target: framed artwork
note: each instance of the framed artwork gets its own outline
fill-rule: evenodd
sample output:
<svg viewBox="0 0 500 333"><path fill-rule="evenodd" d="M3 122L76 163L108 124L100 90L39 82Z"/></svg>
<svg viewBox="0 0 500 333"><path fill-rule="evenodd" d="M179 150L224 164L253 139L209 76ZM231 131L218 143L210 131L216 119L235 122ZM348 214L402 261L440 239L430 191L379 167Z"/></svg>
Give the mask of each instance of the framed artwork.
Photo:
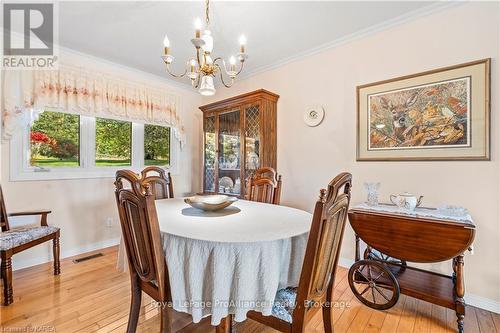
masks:
<svg viewBox="0 0 500 333"><path fill-rule="evenodd" d="M447 160L490 160L490 59L477 61L383 81L364 85L357 87L357 161Z"/></svg>

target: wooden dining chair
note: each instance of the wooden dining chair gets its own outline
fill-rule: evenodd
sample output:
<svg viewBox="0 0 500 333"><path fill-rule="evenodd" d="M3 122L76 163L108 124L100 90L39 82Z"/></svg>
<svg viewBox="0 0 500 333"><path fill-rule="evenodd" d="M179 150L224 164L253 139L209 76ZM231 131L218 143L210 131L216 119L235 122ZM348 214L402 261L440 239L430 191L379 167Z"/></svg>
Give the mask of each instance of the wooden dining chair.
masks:
<svg viewBox="0 0 500 333"><path fill-rule="evenodd" d="M130 276L132 296L128 323L127 328L127 333L132 333L136 331L141 304L142 290L162 305L160 309L161 317L161 332L171 332L172 321L171 316L171 310L167 305L171 304L171 297L167 267L160 237L160 232L155 205L155 197L153 193L151 184L143 181L137 174L128 170L120 170L116 172L115 193L125 247L127 254Z"/></svg>
<svg viewBox="0 0 500 333"><path fill-rule="evenodd" d="M0 224L2 232L0 235L0 256L1 262L0 267L1 277L3 281L3 305L10 305L13 301L12 274L12 256L15 254L45 242L52 240L53 244L54 275L60 275L60 247L59 243L60 231L59 227L49 226L47 223L47 215L52 211L45 210L21 212L7 214L4 197L0 185ZM40 215L40 226L27 226L10 228L8 217L23 216L33 216Z"/></svg>
<svg viewBox="0 0 500 333"><path fill-rule="evenodd" d="M334 283L341 244L347 217L348 208L350 200L351 174L347 173L341 173L330 182L327 190L321 190L319 199L316 203L300 278L298 288L289 288L278 290L271 316L264 316L258 312L252 311L247 314L248 318L255 320L282 332L290 332L295 333L304 332L308 323L318 310L322 308L324 332L333 332L332 313Z"/></svg>
<svg viewBox="0 0 500 333"><path fill-rule="evenodd" d="M141 174L143 181L152 184L151 189L156 199L161 199L174 198L173 184L170 172L167 173L163 168L155 166L149 166L142 170Z"/></svg>
<svg viewBox="0 0 500 333"><path fill-rule="evenodd" d="M281 189L282 182L281 175L277 175L277 172L273 168L269 167L264 167L255 171L254 175L249 179L248 184L248 191L247 200L267 203L279 205L280 201Z"/></svg>

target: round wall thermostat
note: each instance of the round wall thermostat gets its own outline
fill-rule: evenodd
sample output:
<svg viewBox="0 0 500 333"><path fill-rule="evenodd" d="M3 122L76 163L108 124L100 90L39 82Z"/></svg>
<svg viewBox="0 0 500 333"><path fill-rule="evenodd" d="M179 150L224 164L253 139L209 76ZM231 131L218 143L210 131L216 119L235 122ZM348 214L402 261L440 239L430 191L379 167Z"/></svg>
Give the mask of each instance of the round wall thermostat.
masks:
<svg viewBox="0 0 500 333"><path fill-rule="evenodd" d="M324 110L322 106L314 106L307 108L307 109L304 114L304 121L308 126L313 127L317 126L321 123L324 118L324 114L325 114Z"/></svg>

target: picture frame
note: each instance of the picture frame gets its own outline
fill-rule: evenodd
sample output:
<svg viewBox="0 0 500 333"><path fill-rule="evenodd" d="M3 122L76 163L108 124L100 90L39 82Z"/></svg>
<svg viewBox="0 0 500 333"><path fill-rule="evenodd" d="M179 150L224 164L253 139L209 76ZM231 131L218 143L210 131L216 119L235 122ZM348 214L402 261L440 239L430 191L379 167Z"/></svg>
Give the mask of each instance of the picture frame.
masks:
<svg viewBox="0 0 500 333"><path fill-rule="evenodd" d="M490 70L491 60L488 58L480 60L358 86L357 87L357 161L434 161L457 160L490 160Z"/></svg>

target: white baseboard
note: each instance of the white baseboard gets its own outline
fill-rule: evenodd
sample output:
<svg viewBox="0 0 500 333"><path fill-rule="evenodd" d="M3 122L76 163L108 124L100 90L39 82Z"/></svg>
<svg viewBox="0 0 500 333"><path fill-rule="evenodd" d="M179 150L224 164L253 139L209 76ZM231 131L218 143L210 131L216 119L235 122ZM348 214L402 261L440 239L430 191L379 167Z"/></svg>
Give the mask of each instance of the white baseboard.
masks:
<svg viewBox="0 0 500 333"><path fill-rule="evenodd" d="M119 244L121 238L114 238L107 240L93 243L89 244L76 248L61 251L61 259L101 249ZM25 259L17 260L14 256L12 262L14 272L16 270L17 270L45 263L52 261L52 256L46 256L44 257L40 257Z"/></svg>
<svg viewBox="0 0 500 333"><path fill-rule="evenodd" d="M492 312L499 314L500 314L500 302L480 296L472 294L466 294L465 300L466 304Z"/></svg>
<svg viewBox="0 0 500 333"><path fill-rule="evenodd" d="M495 313L500 314L500 301L493 300L476 295L468 293L465 297L466 304L482 309L490 311ZM338 265L345 268L350 268L354 262L354 260L340 257L339 260Z"/></svg>

